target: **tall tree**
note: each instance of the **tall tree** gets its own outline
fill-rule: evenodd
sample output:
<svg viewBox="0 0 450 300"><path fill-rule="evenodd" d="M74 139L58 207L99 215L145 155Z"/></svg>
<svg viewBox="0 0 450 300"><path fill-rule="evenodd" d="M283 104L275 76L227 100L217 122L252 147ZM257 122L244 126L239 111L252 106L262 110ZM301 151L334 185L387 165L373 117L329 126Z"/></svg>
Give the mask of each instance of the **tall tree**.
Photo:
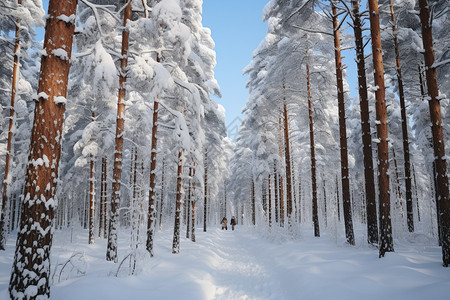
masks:
<svg viewBox="0 0 450 300"><path fill-rule="evenodd" d="M146 248L150 255L153 256L153 250L154 230L156 218L155 202L156 192L155 188L156 186L156 164L157 142L157 123L158 115L159 103L158 99L155 99L153 108L152 131L151 143L150 166L150 185L149 189L148 212L147 237ZM161 211L162 209L162 198L161 200Z"/></svg>
<svg viewBox="0 0 450 300"><path fill-rule="evenodd" d="M125 85L127 78L128 50L129 44L129 33L127 29L127 23L131 16L132 8L131 1L123 0L126 5L123 17L122 46L121 53L121 69L119 79L119 87L117 107L117 111L115 143L114 160L111 201L110 211L111 211L109 222L108 239L106 257L107 260L117 262L118 258L117 259L118 211L118 207L120 199L121 176L122 172L122 158L124 134L125 116L125 104L126 90Z"/></svg>
<svg viewBox="0 0 450 300"><path fill-rule="evenodd" d="M432 27L430 23L430 12L429 5L427 0L419 0L420 14L420 18L422 26L422 39L423 43L426 72L426 79L428 90L431 124L436 171L435 176L437 183L437 190L439 205L439 211L441 226L442 254L444 268L450 264L450 202L445 150L445 145L442 126L441 111L436 71L433 44Z"/></svg>
<svg viewBox="0 0 450 300"><path fill-rule="evenodd" d="M317 191L316 163L315 151L314 132L313 114L311 94L311 90L310 75L309 65L307 62L306 66L307 78L308 104L309 116L309 124L310 146L311 171L312 193L312 212L314 227L314 235L319 238L320 235L320 231L318 214Z"/></svg>
<svg viewBox="0 0 450 300"><path fill-rule="evenodd" d="M368 0L370 14L370 24L372 48L372 53L374 72L376 107L376 117L378 144L378 164L379 204L379 216L380 226L379 230L380 234L379 241L379 256L384 257L385 253L394 251L392 233L392 228L390 212L389 177L389 162L387 117L385 95L384 73L382 51L380 32L380 26L378 4L378 0Z"/></svg>
<svg viewBox="0 0 450 300"><path fill-rule="evenodd" d="M29 159L20 227L9 288L11 299L27 299L48 298L50 294L50 284L49 280L50 272L50 252L52 241L52 224L54 216L55 196L61 150L61 137L63 124L67 90L67 86L73 37L75 26L76 0L58 1L50 0L43 47L47 55L42 56L39 80L38 97L35 109L35 117L31 140L31 149Z"/></svg>
<svg viewBox="0 0 450 300"><path fill-rule="evenodd" d="M409 149L408 126L408 122L406 110L405 99L403 84L402 71L400 61L400 55L398 41L398 36L395 16L394 11L393 0L389 0L390 9L394 44L396 61L396 68L398 88L401 110L402 136L403 134L403 148L404 166L406 190L406 197L407 219L408 230L413 233L414 229L414 221L413 212L412 195L411 172L410 153Z"/></svg>
<svg viewBox="0 0 450 300"><path fill-rule="evenodd" d="M12 143L13 135L13 131L15 112L14 108L15 104L16 96L16 88L18 79L19 65L20 43L19 35L20 27L20 19L17 19L16 22L15 34L14 53L13 74L12 79L10 108L9 117L8 136L6 153L5 164L3 187L2 196L0 218L0 250L5 250L6 237L5 222L7 211L6 207L8 202L8 183L10 180L10 171ZM22 4L22 0L18 0L16 5L20 6Z"/></svg>
<svg viewBox="0 0 450 300"><path fill-rule="evenodd" d="M338 99L339 121L340 140L341 158L341 172L342 190L344 214L345 229L347 242L351 245L355 244L354 238L350 192L350 188L348 164L347 136L346 131L345 104L343 82L342 62L341 55L341 49L339 35L340 24L338 18L336 4L331 0L332 10L333 26L335 53L336 74Z"/></svg>
<svg viewBox="0 0 450 300"><path fill-rule="evenodd" d="M365 186L366 206L368 241L371 244L378 244L378 228L376 202L375 197L376 197L375 188L372 151L372 142L367 87L365 64L364 45L362 31L362 24L359 4L359 0L352 0L352 10L353 26L355 38L355 44L358 79L358 87L360 102L362 139L363 145L364 171Z"/></svg>

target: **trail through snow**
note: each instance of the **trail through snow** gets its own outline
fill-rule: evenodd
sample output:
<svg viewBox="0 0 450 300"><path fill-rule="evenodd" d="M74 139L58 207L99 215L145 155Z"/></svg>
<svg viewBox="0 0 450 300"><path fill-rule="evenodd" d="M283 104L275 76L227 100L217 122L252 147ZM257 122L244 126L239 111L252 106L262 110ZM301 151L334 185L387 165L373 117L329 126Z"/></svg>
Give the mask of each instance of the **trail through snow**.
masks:
<svg viewBox="0 0 450 300"><path fill-rule="evenodd" d="M88 245L87 230L56 231L51 256L53 285L50 299L60 300L99 299L119 300L162 299L204 300L215 299L249 300L318 299L397 299L446 299L450 290L450 268L441 267L441 251L432 238L416 233L395 241L395 252L387 254L385 258L379 260L377 250L366 246L364 234L357 234L357 244L354 248L344 244L345 237L337 237L326 231L321 238L314 238L310 227L304 228L295 240L283 229L273 228L271 233L264 229L240 226L234 231L210 227L206 233L197 227L197 242L193 243L182 234L180 255L171 254L173 231L168 225L168 229L158 232L155 241L155 257L150 258L145 250L137 250L137 275L129 276L130 260L126 259L120 263L130 252L129 230L122 229L119 236L119 264L105 261L106 240L97 238L95 245ZM0 300L9 299L7 289L15 242L15 234L8 237L7 250L0 255ZM69 264L67 259L74 255ZM141 242L146 242L142 235Z"/></svg>

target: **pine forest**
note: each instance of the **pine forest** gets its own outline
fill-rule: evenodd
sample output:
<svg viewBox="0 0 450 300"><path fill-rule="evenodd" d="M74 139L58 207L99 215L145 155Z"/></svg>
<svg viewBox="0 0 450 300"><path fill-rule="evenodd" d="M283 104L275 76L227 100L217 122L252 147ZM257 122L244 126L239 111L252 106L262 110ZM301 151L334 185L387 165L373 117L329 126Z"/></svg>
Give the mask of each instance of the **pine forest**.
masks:
<svg viewBox="0 0 450 300"><path fill-rule="evenodd" d="M447 299L450 292L450 200L449 196L450 104L450 5L448 0L247 0L242 1L178 0L4 0L0 1L0 233L0 299L410 299ZM253 37L252 28L240 25L247 17L244 9L255 10L265 33L251 49L233 54L244 39ZM227 76L243 79L246 90L242 100L231 98L218 67L224 68ZM236 136L230 136L228 104L241 110ZM231 71L231 63L220 59L224 52L247 60L236 74ZM211 18L218 29L204 26L205 4L222 12ZM226 44L216 41L214 32L231 36Z"/></svg>

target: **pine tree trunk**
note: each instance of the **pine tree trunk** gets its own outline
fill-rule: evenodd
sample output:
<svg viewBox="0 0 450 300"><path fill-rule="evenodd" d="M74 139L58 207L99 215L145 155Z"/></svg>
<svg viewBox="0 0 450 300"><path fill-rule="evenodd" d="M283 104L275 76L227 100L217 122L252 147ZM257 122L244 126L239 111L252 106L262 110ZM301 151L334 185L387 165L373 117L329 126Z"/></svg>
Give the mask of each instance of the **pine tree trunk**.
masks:
<svg viewBox="0 0 450 300"><path fill-rule="evenodd" d="M181 204L182 182L182 152L180 151L178 155L178 162L177 183L176 206L175 216L174 229L173 243L172 252L174 254L178 254L180 250L180 226Z"/></svg>
<svg viewBox="0 0 450 300"><path fill-rule="evenodd" d="M101 176L100 191L100 195L99 216L99 232L98 236L101 237L103 232L103 237L106 237L106 157L102 157L102 167Z"/></svg>
<svg viewBox="0 0 450 300"><path fill-rule="evenodd" d="M103 185L104 183L103 192L103 237L106 239L108 235L107 226L107 159L108 158L104 157L104 167L103 171L104 177Z"/></svg>
<svg viewBox="0 0 450 300"><path fill-rule="evenodd" d="M90 154L90 178L89 182L90 186L89 203L89 244L94 244L95 228L94 230L95 222L95 182L94 161L94 156ZM95 114L96 113L92 112L92 122L95 122Z"/></svg>
<svg viewBox="0 0 450 300"><path fill-rule="evenodd" d="M407 224L409 232L414 232L414 219L413 214L412 191L410 163L410 159L409 142L407 124L408 123L406 111L405 98L404 94L402 74L400 62L400 55L399 51L397 33L396 22L394 14L393 1L389 0L390 6L391 17L395 51L396 59L397 82L398 82L399 95L401 112L403 143L404 169L405 175L406 197L407 220Z"/></svg>
<svg viewBox="0 0 450 300"><path fill-rule="evenodd" d="M65 104L54 97L66 97L75 22L66 22L57 17L63 14L70 16L76 13L77 0L60 1L50 0L43 47L47 54L41 58L38 94L39 99L35 106L35 116L31 136L30 152L27 169L27 173L21 219L9 289L11 299L34 299L50 297L50 253L52 242L52 225L54 217L55 197L61 149ZM53 54L56 49L63 49L68 53L66 57Z"/></svg>
<svg viewBox="0 0 450 300"><path fill-rule="evenodd" d="M276 168L276 162L274 162L274 183L275 203L274 201L275 209L275 222L277 223L279 222L278 213L278 209L279 197L278 193L279 189L278 182L278 174Z"/></svg>
<svg viewBox="0 0 450 300"><path fill-rule="evenodd" d="M189 238L190 232L190 228L191 218L190 213L191 215L191 189L192 173L192 169L190 166L189 171L188 189L188 193L187 195L188 199L187 200L186 223L186 238Z"/></svg>
<svg viewBox="0 0 450 300"><path fill-rule="evenodd" d="M310 141L311 163L311 171L312 193L312 215L314 227L314 237L320 237L320 232L318 212L317 192L316 165L315 151L314 134L313 114L312 107L311 90L310 77L309 64L306 64L307 78L308 103L309 117Z"/></svg>
<svg viewBox="0 0 450 300"><path fill-rule="evenodd" d="M151 155L150 176L149 191L148 210L147 231L147 235L146 248L152 258L153 254L154 255L153 251L154 237L154 230L156 218L155 202L156 192L155 188L156 186L156 166L157 144L157 133L158 125L157 127L158 113L159 106L158 95L157 98L154 102L153 113L152 127L151 150ZM162 198L161 200L161 211L162 209ZM163 168L164 171L164 165Z"/></svg>
<svg viewBox="0 0 450 300"><path fill-rule="evenodd" d="M343 82L342 65L340 49L339 28L338 29L339 23L337 16L336 7L332 1L332 8L334 31L335 60L336 66L336 75L338 99L339 121L340 140L341 166L342 196L343 195L344 220L347 243L351 245L355 244L354 238L351 207L348 162L347 137L346 130L345 103L344 97Z"/></svg>
<svg viewBox="0 0 450 300"><path fill-rule="evenodd" d="M338 222L342 221L341 220L340 213L340 193L339 188L338 177L336 174L336 183L335 181L336 189L336 202L337 208Z"/></svg>
<svg viewBox="0 0 450 300"><path fill-rule="evenodd" d="M165 158L163 158L162 168L161 183L161 193L160 202L159 221L159 227L161 230L162 226L162 219L163 215L164 201L165 175Z"/></svg>
<svg viewBox="0 0 450 300"><path fill-rule="evenodd" d="M8 183L10 180L10 166L12 158L12 153L11 153L15 119L15 109L16 87L18 79L19 67L20 41L20 19L16 19L15 39L14 50L14 56L13 75L12 80L11 95L9 115L9 124L6 154L5 161L5 171L3 185L1 208L0 217L0 250L5 250L6 239L5 224L6 217L8 213L7 209L8 199ZM18 0L16 5L21 6L23 0Z"/></svg>
<svg viewBox="0 0 450 300"><path fill-rule="evenodd" d="M252 175L251 182L251 195L252 213L252 224L255 225L256 225L256 214L255 197L255 185L254 180Z"/></svg>
<svg viewBox="0 0 450 300"><path fill-rule="evenodd" d="M129 36L129 32L125 29L128 21L131 17L132 8L131 1L124 0L125 3L128 3L124 10L123 23L124 30L122 31L121 70L119 80L118 107L117 113L115 141L114 161L112 187L111 206L111 211L109 223L108 240L106 258L109 261L113 261L116 263L118 259L117 254L118 216L118 212L117 208L119 204L120 200L121 175L122 173L122 162L123 142L125 115L125 101L126 91L125 86L127 74Z"/></svg>
<svg viewBox="0 0 450 300"><path fill-rule="evenodd" d="M272 225L272 202L271 193L272 195L271 186L271 177L269 173L268 178L268 213L269 227L273 226Z"/></svg>
<svg viewBox="0 0 450 300"><path fill-rule="evenodd" d="M324 215L325 227L327 227L327 205L326 188L326 184L324 176L324 173L322 176L323 187L324 203Z"/></svg>
<svg viewBox="0 0 450 300"><path fill-rule="evenodd" d="M191 219L192 217L191 226L191 240L192 242L196 242L195 233L195 206L196 202L195 183L195 161L194 164L192 175L193 179L192 184L193 195L192 196L192 208Z"/></svg>
<svg viewBox="0 0 450 300"><path fill-rule="evenodd" d="M416 199L416 203L417 211L418 220L420 223L421 219L419 205L418 189L417 184L416 178L416 174L414 164L412 164L412 168L414 183L414 187Z"/></svg>
<svg viewBox="0 0 450 300"><path fill-rule="evenodd" d="M436 168L435 176L437 179L437 190L440 208L439 212L441 223L442 251L443 266L447 268L450 263L450 207L449 190L445 150L445 146L443 134L441 114L437 81L436 67L434 65L434 55L432 29L430 22L430 13L427 0L419 0L420 14L420 18L422 25L422 32L423 46L425 50L424 56L426 69L426 79L428 90L430 115L432 126L433 145Z"/></svg>
<svg viewBox="0 0 450 300"><path fill-rule="evenodd" d="M285 211L284 192L284 188L283 177L280 172L279 177L279 193L280 199L279 197L280 203L280 227L284 227L285 219ZM280 159L284 158L283 157L283 152L282 147L283 143L282 124L282 119L280 114L279 121L279 135L280 139L279 144L279 151Z"/></svg>
<svg viewBox="0 0 450 300"><path fill-rule="evenodd" d="M393 158L394 163L395 181L396 182L398 199L397 203L396 203L398 208L400 209L402 219L404 218L403 203L400 181L399 176L398 168L398 164L396 158L395 150L393 146L392 148Z"/></svg>
<svg viewBox="0 0 450 300"><path fill-rule="evenodd" d="M292 198L291 167L290 147L289 136L289 126L287 110L287 106L288 105L284 104L284 139L285 151L286 185L287 195L286 193L287 199L287 214L288 224L291 224L292 220Z"/></svg>
<svg viewBox="0 0 450 300"><path fill-rule="evenodd" d="M378 4L378 0L368 0L369 9L372 46L372 52L374 71L374 80L376 89L375 93L376 103L376 116L378 144L377 150L378 154L378 169L379 199L379 235L379 256L384 257L385 253L394 251L392 233L392 228L390 212L389 177L389 165L388 138L387 117L385 97L385 92L384 73L381 42Z"/></svg>
<svg viewBox="0 0 450 300"><path fill-rule="evenodd" d="M207 162L207 150L205 150L204 167L204 218L203 231L206 232L207 230L207 190L208 192L207 185L208 181L207 174L208 174L207 167L208 163Z"/></svg>
<svg viewBox="0 0 450 300"><path fill-rule="evenodd" d="M358 75L358 80L360 103L362 137L363 147L364 171L365 185L366 207L367 221L368 243L374 245L378 244L378 228L376 204L376 199L373 164L372 151L372 142L370 120L368 95L367 90L367 85L365 65L364 46L362 32L361 16L359 10L359 0L352 0L353 20L354 20L353 24L355 39L356 56Z"/></svg>

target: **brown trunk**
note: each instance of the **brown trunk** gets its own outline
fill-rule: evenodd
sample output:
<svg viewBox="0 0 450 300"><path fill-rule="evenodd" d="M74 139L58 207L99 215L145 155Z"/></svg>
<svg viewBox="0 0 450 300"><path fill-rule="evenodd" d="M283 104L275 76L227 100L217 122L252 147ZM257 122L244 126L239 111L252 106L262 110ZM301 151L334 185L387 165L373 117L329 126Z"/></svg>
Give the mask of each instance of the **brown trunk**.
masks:
<svg viewBox="0 0 450 300"><path fill-rule="evenodd" d="M187 203L187 207L186 216L187 214L186 221L186 238L189 238L190 232L190 223L191 203L191 191L192 173L192 169L190 166L189 171L188 190L187 198L188 196Z"/></svg>
<svg viewBox="0 0 450 300"><path fill-rule="evenodd" d="M418 190L416 178L416 174L414 164L412 164L412 168L414 183L414 187L416 199L416 203L418 219L419 223L421 220L420 211L419 207L419 203Z"/></svg>
<svg viewBox="0 0 450 300"><path fill-rule="evenodd" d="M378 169L379 199L379 222L380 226L379 233L379 256L384 257L385 253L394 251L392 233L392 227L390 213L389 176L389 169L388 136L387 117L385 97L385 92L384 73L381 42L378 4L378 0L368 0L370 15L370 22L372 46L372 52L374 71L374 81L376 89L375 93L376 103L376 117L378 144Z"/></svg>
<svg viewBox="0 0 450 300"><path fill-rule="evenodd" d="M175 216L174 229L173 245L172 252L174 254L178 254L180 250L180 223L181 207L182 173L182 152L180 151L178 155L178 162L177 183L176 206Z"/></svg>
<svg viewBox="0 0 450 300"><path fill-rule="evenodd" d="M193 195L192 196L192 210L191 219L192 217L191 226L191 241L194 242L196 241L195 236L195 206L196 202L195 185L195 161L194 164L192 175L193 179L192 184Z"/></svg>
<svg viewBox="0 0 450 300"><path fill-rule="evenodd" d="M280 172L279 177L279 193L280 199L279 197L280 203L280 227L284 227L285 217L285 212L284 193L284 189L283 178ZM284 158L283 157L283 153L282 148L283 143L282 124L282 120L280 115L279 120L279 139L280 137L279 146L279 151L280 159Z"/></svg>
<svg viewBox="0 0 450 300"><path fill-rule="evenodd" d="M7 213L8 193L8 185L10 174L10 168L12 153L11 154L12 144L13 132L15 116L15 110L16 86L18 78L19 68L20 41L19 37L20 25L20 19L17 19L16 22L15 38L14 53L14 59L13 72L11 92L11 98L10 103L8 135L7 144L7 148L5 160L5 171L3 185L1 208L0 217L0 250L5 250L6 237L5 226L5 222ZM21 6L23 0L18 0L17 5Z"/></svg>
<svg viewBox="0 0 450 300"><path fill-rule="evenodd" d="M345 111L345 105L343 85L342 64L341 57L339 33L339 28L338 30L339 22L337 16L336 7L332 1L332 8L334 31L335 60L336 66L336 74L338 98L339 122L340 139L341 169L342 192L343 198L344 220L347 243L351 245L355 245L352 220L349 177L348 162L347 141Z"/></svg>
<svg viewBox="0 0 450 300"><path fill-rule="evenodd" d="M325 227L327 227L327 205L326 188L326 184L324 174L322 175L323 189L324 205L324 215Z"/></svg>
<svg viewBox="0 0 450 300"><path fill-rule="evenodd" d="M368 243L373 244L378 244L378 228L376 204L376 199L373 164L372 151L372 142L370 122L369 106L365 66L364 46L362 32L361 16L359 10L359 0L352 0L353 18L353 24L355 39L356 57L358 73L358 81L360 102L361 118L362 139L363 145L364 170L365 186L366 204Z"/></svg>
<svg viewBox="0 0 450 300"><path fill-rule="evenodd" d="M156 165L157 143L157 126L158 112L159 106L158 95L157 98L154 102L153 113L153 118L152 122L151 155L150 176L149 191L148 210L147 231L147 235L146 248L152 258L153 255L154 231L156 216L155 204L156 190L155 191L156 183ZM161 211L162 209L162 199L161 201Z"/></svg>
<svg viewBox="0 0 450 300"><path fill-rule="evenodd" d="M335 182L336 188L336 201L337 209L338 221L339 223L341 219L340 216L340 193L339 188L338 177L336 174L336 184Z"/></svg>
<svg viewBox="0 0 450 300"><path fill-rule="evenodd" d="M422 25L422 32L423 46L425 51L424 55L426 70L426 79L428 90L430 115L432 126L433 145L436 168L437 188L440 209L439 213L441 221L442 251L443 264L446 268L450 263L450 206L449 191L446 161L445 156L445 146L442 125L436 69L434 65L434 55L432 29L430 22L430 13L427 0L419 0L420 13L420 17Z"/></svg>
<svg viewBox="0 0 450 300"><path fill-rule="evenodd" d="M279 199L278 190L279 192L278 179L278 174L276 168L276 162L274 162L274 183L275 203L274 201L275 209L275 222L278 223L279 221L278 215Z"/></svg>
<svg viewBox="0 0 450 300"><path fill-rule="evenodd" d="M288 224L291 224L292 220L292 199L291 168L290 153L289 130L289 126L287 110L287 106L288 105L284 104L284 136L285 154L286 182L286 186L287 194L286 192L287 200L287 214Z"/></svg>
<svg viewBox="0 0 450 300"><path fill-rule="evenodd" d="M159 224L160 230L162 227L162 222L164 203L164 194L165 176L165 158L163 158L162 166L161 185L161 192L160 203L159 220Z"/></svg>
<svg viewBox="0 0 450 300"><path fill-rule="evenodd" d="M74 22L67 23L57 17L64 14L68 16L75 15L76 11L77 0L60 1L50 0L43 48L48 55L41 57L41 66L39 79L38 98L35 107L35 116L31 136L30 153L27 168L27 172L19 234L17 239L15 255L9 288L11 298L15 299L27 292L30 299L43 298L50 298L50 252L52 241L52 225L54 217L55 197L61 149L61 145L65 107L65 102L60 100L65 99L67 92L67 86L74 29ZM66 55L54 55L57 49L66 51ZM28 294L31 289L33 295Z"/></svg>
<svg viewBox="0 0 450 300"><path fill-rule="evenodd" d="M402 197L401 187L399 178L398 165L396 158L395 150L393 146L392 148L393 158L394 163L395 181L396 179L397 193L398 197L397 206L400 210L402 219L404 218L403 204Z"/></svg>
<svg viewBox="0 0 450 300"><path fill-rule="evenodd" d="M302 209L302 192L301 179L299 174L299 178L298 195L298 222L301 223L302 219L302 213L301 215Z"/></svg>
<svg viewBox="0 0 450 300"><path fill-rule="evenodd" d="M207 190L208 192L207 185L207 150L205 150L204 169L204 217L203 231L206 232L207 230Z"/></svg>
<svg viewBox="0 0 450 300"><path fill-rule="evenodd" d="M101 237L103 231L103 236L106 237L106 157L102 157L102 169L101 174L100 193L100 197L99 218L99 232L98 236Z"/></svg>
<svg viewBox="0 0 450 300"><path fill-rule="evenodd" d="M94 240L95 230L94 228L95 224L95 182L94 161L94 157L92 154L90 157L90 178L89 182L90 184L89 205L89 244L94 244ZM95 122L95 114L96 113L92 112L92 122Z"/></svg>
<svg viewBox="0 0 450 300"><path fill-rule="evenodd" d="M307 78L308 103L309 117L310 141L311 163L311 171L312 193L312 215L314 227L314 237L320 237L320 230L318 214L317 190L316 173L316 166L315 149L314 136L313 117L311 91L310 77L309 64L306 64Z"/></svg>
<svg viewBox="0 0 450 300"><path fill-rule="evenodd" d="M269 225L271 228L272 224L272 203L271 192L272 194L271 187L271 177L269 173L268 178L268 215Z"/></svg>
<svg viewBox="0 0 450 300"><path fill-rule="evenodd" d="M109 223L108 240L106 259L109 261L117 262L117 233L118 212L117 208L120 201L120 189L121 185L122 163L123 142L125 115L125 101L126 91L125 86L127 73L129 38L129 32L125 28L122 32L121 68L119 80L118 106L116 124L116 126L114 160L111 203L111 211ZM128 21L131 17L132 8L131 1L124 0L125 3L128 3L124 10L123 23L123 27L126 28Z"/></svg>
<svg viewBox="0 0 450 300"><path fill-rule="evenodd" d="M252 212L252 224L255 225L256 225L256 215L255 198L255 185L254 180L252 175L251 182L251 194Z"/></svg>
<svg viewBox="0 0 450 300"><path fill-rule="evenodd" d="M407 220L407 224L409 232L413 232L414 230L413 205L412 200L412 189L411 178L410 161L409 142L407 124L408 122L406 113L406 109L404 91L403 86L402 73L400 63L400 55L398 45L396 22L394 15L393 1L389 0L390 5L391 19L393 26L392 30L393 30L394 45L395 49L397 78L401 111L402 127L403 143L404 165L405 176L406 196Z"/></svg>
<svg viewBox="0 0 450 300"><path fill-rule="evenodd" d="M108 233L107 228L107 160L105 156L104 159L104 167L103 171L104 177L103 185L104 183L103 192L103 237L106 238L107 238Z"/></svg>

